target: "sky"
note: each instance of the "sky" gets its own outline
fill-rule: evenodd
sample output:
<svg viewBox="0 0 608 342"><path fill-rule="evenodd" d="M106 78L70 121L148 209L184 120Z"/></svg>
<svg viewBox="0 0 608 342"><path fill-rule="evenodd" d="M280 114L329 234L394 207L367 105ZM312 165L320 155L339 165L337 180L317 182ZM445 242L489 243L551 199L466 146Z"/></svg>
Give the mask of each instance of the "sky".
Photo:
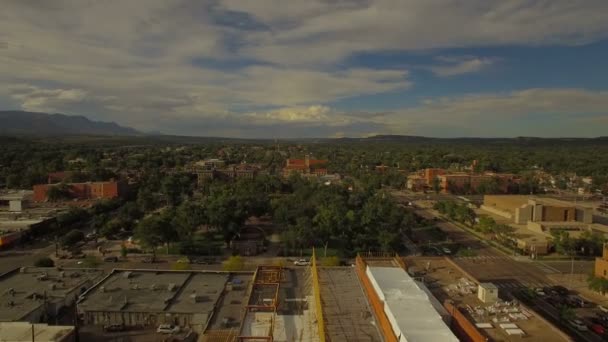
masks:
<svg viewBox="0 0 608 342"><path fill-rule="evenodd" d="M219 0L215 1L141 0L70 1L4 0L0 12L0 108L87 116L94 120L111 121L143 131L182 135L260 138L356 137L389 134L447 137L504 137L527 136L552 137L594 137L608 134L608 0Z"/></svg>

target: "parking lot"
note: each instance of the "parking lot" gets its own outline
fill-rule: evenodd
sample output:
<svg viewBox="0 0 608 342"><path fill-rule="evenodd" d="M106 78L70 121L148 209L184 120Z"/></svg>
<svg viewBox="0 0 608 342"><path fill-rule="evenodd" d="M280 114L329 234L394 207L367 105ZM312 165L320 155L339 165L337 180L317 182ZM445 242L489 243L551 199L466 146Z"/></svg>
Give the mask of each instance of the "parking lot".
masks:
<svg viewBox="0 0 608 342"><path fill-rule="evenodd" d="M553 327L533 312L513 301L507 292L499 290L499 294L502 300L496 303L488 304L481 302L477 296L477 284L473 279L469 278L445 259L441 257L406 257L405 262L410 273L415 273L419 279L423 279L430 291L441 301L450 300L455 303L470 321L481 324L488 328L478 328L489 340L502 341L566 341L569 339L557 329ZM524 336L509 335L507 329L502 326L515 326L523 332Z"/></svg>

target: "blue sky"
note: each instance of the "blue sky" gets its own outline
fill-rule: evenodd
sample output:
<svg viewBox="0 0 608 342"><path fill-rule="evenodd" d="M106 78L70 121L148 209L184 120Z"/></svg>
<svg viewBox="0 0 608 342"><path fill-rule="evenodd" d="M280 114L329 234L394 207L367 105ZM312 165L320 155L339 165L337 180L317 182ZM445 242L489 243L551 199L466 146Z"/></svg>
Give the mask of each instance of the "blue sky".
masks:
<svg viewBox="0 0 608 342"><path fill-rule="evenodd" d="M608 54L608 3L604 0L396 0L310 1L240 0L190 1L138 0L91 2L61 0L46 2L7 0L0 15L0 108L84 115L96 120L113 121L145 131L160 131L168 134L271 138L365 136L377 134L402 134L446 137L467 136L608 136Z"/></svg>

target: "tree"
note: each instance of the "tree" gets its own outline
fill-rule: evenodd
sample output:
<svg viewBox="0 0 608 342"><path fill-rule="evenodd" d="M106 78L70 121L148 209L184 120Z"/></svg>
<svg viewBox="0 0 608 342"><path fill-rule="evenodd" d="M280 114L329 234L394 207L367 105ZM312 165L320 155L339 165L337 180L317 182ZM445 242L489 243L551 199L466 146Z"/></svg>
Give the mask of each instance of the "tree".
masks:
<svg viewBox="0 0 608 342"><path fill-rule="evenodd" d="M206 217L204 208L201 203L197 203L192 201L185 201L176 208L172 223L176 230L178 236L181 241L191 239L194 233L200 225L206 223Z"/></svg>
<svg viewBox="0 0 608 342"><path fill-rule="evenodd" d="M47 197L49 201L54 202L58 201L67 200L71 198L70 186L64 183L60 183L60 184L53 186L49 186L47 193Z"/></svg>
<svg viewBox="0 0 608 342"><path fill-rule="evenodd" d="M574 255L575 248L575 244L574 240L570 237L569 233L565 231L552 231L551 234L553 238L553 241L556 251L561 254L570 256Z"/></svg>
<svg viewBox="0 0 608 342"><path fill-rule="evenodd" d="M54 262L51 258L47 257L43 257L38 259L37 259L34 264L34 266L39 267L54 267Z"/></svg>
<svg viewBox="0 0 608 342"><path fill-rule="evenodd" d="M493 229L496 224L496 222L492 217L488 216L479 216L479 221L475 227L477 229L483 233L490 233Z"/></svg>
<svg viewBox="0 0 608 342"><path fill-rule="evenodd" d="M224 189L207 197L205 203L205 207L207 215L208 224L217 229L224 235L224 239L226 243L229 243L237 232L238 232L248 216L246 211L243 207L230 192L228 189Z"/></svg>
<svg viewBox="0 0 608 342"><path fill-rule="evenodd" d="M81 231L75 229L73 230L72 230L61 239L61 244L66 247L70 247L83 240L84 238L84 233Z"/></svg>
<svg viewBox="0 0 608 342"><path fill-rule="evenodd" d="M223 264L223 269L226 271L238 271L243 270L244 266L244 261L242 257L238 255L234 256L232 256L227 259Z"/></svg>
<svg viewBox="0 0 608 342"><path fill-rule="evenodd" d="M434 177L432 181L432 187L435 193L438 194L440 192L441 188L441 183L439 178L438 177Z"/></svg>
<svg viewBox="0 0 608 342"><path fill-rule="evenodd" d="M111 239L115 237L123 228L126 225L124 221L123 221L119 218L114 218L105 222L100 230L100 234L105 237L109 239Z"/></svg>
<svg viewBox="0 0 608 342"><path fill-rule="evenodd" d="M590 274L587 280L589 289L598 292L603 295L607 292L608 292L608 279L606 279L602 277L597 277L593 274Z"/></svg>
<svg viewBox="0 0 608 342"><path fill-rule="evenodd" d="M175 230L171 227L169 218L165 215L154 214L145 218L139 222L134 231L134 237L139 240L142 246L151 250L153 254L153 260L156 260L156 249L164 243L167 243L175 240L176 234Z"/></svg>

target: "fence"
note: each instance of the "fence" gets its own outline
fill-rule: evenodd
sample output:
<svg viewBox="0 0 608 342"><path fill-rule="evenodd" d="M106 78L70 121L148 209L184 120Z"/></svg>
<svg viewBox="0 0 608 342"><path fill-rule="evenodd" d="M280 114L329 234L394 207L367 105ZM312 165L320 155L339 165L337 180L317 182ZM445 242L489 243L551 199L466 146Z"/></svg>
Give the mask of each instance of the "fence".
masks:
<svg viewBox="0 0 608 342"><path fill-rule="evenodd" d="M317 318L318 326L319 342L326 342L325 328L321 298L320 293L320 289L318 273L315 250L313 248L312 261L312 265L313 291L314 296Z"/></svg>

